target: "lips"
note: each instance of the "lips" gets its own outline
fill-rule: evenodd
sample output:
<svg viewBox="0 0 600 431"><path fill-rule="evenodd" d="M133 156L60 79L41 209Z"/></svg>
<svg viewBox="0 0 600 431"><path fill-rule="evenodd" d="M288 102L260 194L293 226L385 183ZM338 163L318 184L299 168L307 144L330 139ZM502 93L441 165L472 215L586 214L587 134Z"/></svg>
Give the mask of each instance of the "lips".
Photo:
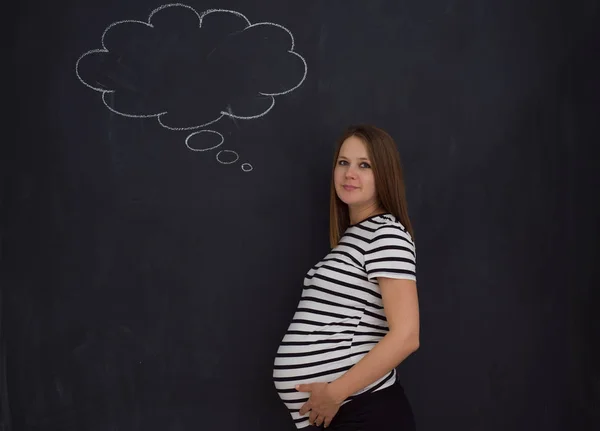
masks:
<svg viewBox="0 0 600 431"><path fill-rule="evenodd" d="M357 189L359 188L354 186L348 185L343 185L342 187L347 191L352 191Z"/></svg>

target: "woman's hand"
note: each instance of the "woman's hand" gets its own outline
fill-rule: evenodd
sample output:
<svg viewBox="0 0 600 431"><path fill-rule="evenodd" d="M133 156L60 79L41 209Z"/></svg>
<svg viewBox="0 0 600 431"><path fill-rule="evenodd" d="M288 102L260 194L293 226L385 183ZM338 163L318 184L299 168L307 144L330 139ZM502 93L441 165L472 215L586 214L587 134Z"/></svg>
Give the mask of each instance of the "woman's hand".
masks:
<svg viewBox="0 0 600 431"><path fill-rule="evenodd" d="M316 382L318 383L303 384L297 385L296 388L299 392L306 392L310 393L309 400L300 408L299 413L302 416L310 410L309 423L319 426L324 423L325 428L329 426L330 422L338 411L342 401L337 400L329 384L324 382Z"/></svg>

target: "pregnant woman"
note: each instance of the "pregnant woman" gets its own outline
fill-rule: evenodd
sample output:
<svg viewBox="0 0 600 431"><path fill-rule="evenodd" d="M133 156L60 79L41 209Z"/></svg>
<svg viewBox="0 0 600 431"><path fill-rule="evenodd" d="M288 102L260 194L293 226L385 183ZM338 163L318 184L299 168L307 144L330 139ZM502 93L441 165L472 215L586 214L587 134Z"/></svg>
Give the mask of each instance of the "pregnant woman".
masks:
<svg viewBox="0 0 600 431"><path fill-rule="evenodd" d="M394 141L385 131L370 125L349 127L340 138L335 152L330 201L330 239L331 251L306 274L300 302L276 354L273 373L275 387L298 429L329 429L339 431L399 431L415 429L412 409L397 378L396 367L419 347L419 309L416 285L416 252L413 233L408 214L400 157Z"/></svg>

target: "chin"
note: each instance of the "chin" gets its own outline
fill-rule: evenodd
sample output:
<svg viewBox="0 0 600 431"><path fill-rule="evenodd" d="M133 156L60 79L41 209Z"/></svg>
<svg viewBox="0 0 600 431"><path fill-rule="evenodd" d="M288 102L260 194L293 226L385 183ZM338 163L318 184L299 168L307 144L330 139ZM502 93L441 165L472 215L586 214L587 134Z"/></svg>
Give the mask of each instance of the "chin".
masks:
<svg viewBox="0 0 600 431"><path fill-rule="evenodd" d="M360 200L355 198L354 199L348 196L348 194L343 191L340 193L339 191L337 194L338 198L345 204L349 206L355 205L355 204L359 203Z"/></svg>

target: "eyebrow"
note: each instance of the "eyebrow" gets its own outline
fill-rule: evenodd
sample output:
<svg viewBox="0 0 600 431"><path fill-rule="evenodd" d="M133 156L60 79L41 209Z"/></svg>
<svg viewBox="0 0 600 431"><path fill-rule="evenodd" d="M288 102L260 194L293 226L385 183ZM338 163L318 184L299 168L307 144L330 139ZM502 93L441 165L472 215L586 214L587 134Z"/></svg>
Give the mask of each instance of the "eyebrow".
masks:
<svg viewBox="0 0 600 431"><path fill-rule="evenodd" d="M368 161L369 159L364 157L360 157L360 158L357 159L360 160L364 160ZM342 158L347 159L347 157L340 155L339 158Z"/></svg>

